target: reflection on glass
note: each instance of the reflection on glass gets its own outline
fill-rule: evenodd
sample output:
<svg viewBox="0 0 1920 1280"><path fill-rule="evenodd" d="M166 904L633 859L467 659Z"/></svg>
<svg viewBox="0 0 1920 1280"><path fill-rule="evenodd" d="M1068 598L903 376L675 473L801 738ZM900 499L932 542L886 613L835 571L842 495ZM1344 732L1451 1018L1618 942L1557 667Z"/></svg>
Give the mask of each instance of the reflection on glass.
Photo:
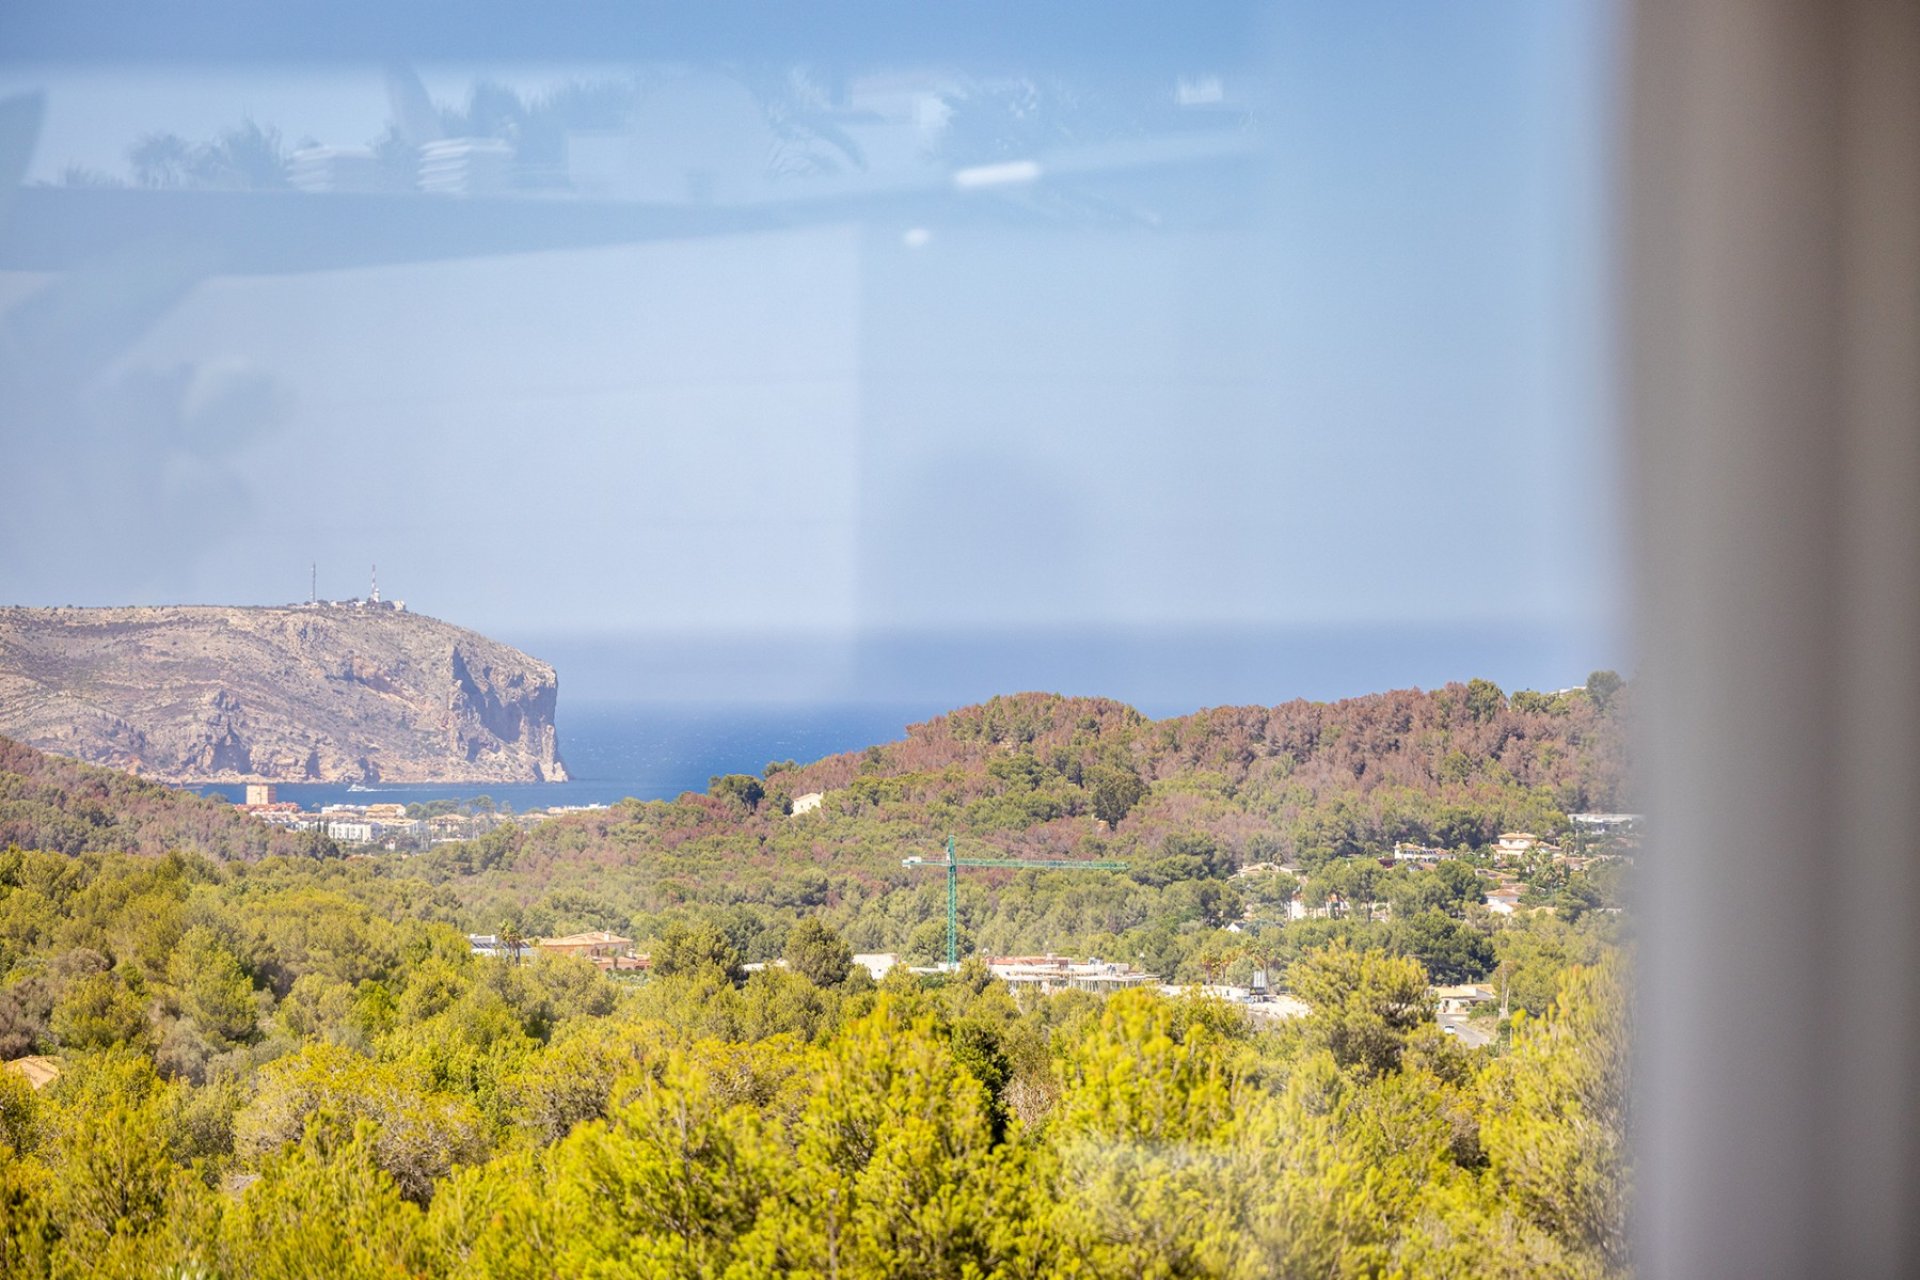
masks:
<svg viewBox="0 0 1920 1280"><path fill-rule="evenodd" d="M0 608L0 734L0 895L0 1058L36 1064L0 1076L0 1188L31 1212L0 1227L0 1268L61 1275L105 1257L257 1275L302 1267L435 1274L916 1275L1625 1274L1625 882L1642 832L1625 763L1604 345L1605 12L1580 5L1376 17L1300 10L1199 55L1127 28L1083 51L901 54L744 38L737 56L583 47L447 60L428 34L357 59L9 63L0 86L0 405L5 405Z"/></svg>

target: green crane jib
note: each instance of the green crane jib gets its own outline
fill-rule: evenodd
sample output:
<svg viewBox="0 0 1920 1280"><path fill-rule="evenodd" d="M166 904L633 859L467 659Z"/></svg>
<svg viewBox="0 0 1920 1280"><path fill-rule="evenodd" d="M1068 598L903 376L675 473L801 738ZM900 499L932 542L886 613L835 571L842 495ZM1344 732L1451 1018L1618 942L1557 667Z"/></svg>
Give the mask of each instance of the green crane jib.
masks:
<svg viewBox="0 0 1920 1280"><path fill-rule="evenodd" d="M1084 861L1049 859L994 858L956 858L954 840L950 834L947 844L945 861L930 863L922 857L914 856L903 859L903 866L911 868L930 866L945 866L947 881L947 955L946 968L950 971L957 968L957 874L960 867L1117 871L1126 871L1130 864L1124 861Z"/></svg>

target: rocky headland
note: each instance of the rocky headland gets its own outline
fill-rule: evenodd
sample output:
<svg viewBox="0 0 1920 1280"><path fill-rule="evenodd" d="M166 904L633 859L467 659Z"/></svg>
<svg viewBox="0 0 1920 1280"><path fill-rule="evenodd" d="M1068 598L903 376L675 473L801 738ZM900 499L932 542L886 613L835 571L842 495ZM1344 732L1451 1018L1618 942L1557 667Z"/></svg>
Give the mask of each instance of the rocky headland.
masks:
<svg viewBox="0 0 1920 1280"><path fill-rule="evenodd" d="M45 750L171 782L242 781L530 782L567 780L553 724L558 685L553 668L509 646L439 620L389 607L323 604L283 607L0 608L0 734Z"/></svg>

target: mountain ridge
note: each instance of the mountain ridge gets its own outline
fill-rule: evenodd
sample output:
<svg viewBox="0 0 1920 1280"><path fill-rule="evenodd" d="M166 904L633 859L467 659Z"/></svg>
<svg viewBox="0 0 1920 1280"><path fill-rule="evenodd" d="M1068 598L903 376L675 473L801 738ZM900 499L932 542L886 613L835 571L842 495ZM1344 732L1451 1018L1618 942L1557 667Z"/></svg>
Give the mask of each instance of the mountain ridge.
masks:
<svg viewBox="0 0 1920 1280"><path fill-rule="evenodd" d="M0 733L40 749L174 783L265 781L516 782L567 780L553 721L559 683L552 667L502 643L429 616L376 605L325 604L300 606L134 606L114 608L0 608Z"/></svg>

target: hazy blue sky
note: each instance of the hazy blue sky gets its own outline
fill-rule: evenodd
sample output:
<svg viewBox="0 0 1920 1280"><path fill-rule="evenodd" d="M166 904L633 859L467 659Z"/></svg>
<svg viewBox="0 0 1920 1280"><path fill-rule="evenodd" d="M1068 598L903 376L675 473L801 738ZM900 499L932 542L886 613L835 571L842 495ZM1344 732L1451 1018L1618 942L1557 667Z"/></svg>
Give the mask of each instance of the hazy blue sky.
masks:
<svg viewBox="0 0 1920 1280"><path fill-rule="evenodd" d="M6 379L0 600L20 604L302 599L313 560L325 595L360 594L376 560L385 592L439 616L537 646L636 636L696 647L795 634L837 659L798 665L792 681L827 693L859 679L856 641L899 632L1255 632L1309 628L1561 637L1534 661L1486 657L1534 673L1613 656L1618 606L1606 335L1610 9L1595 3L1476 6L1298 6L1239 65L1069 69L1066 82L1113 99L1223 96L1193 111L1231 114L1232 163L1115 170L1095 155L1092 174L1027 185L956 195L930 100L959 86L1016 81L1006 66L862 65L846 82L869 166L859 183L926 188L929 198L854 200L771 227L599 247L522 252L350 269L206 277L72 388ZM245 117L336 146L371 142L390 117L378 66L207 64L0 66L0 91L44 89L49 107L30 175L52 182L70 165L124 174L129 143L151 130L203 139ZM633 196L671 195L677 169L707 167L723 202L791 196L758 176L771 143L723 74L648 68L652 93L625 146ZM629 66L419 63L429 93L454 104L482 74L529 92ZM47 280L0 272L0 306L23 306ZM1381 660L1381 682L1429 678L1421 664ZM440 217L423 196L392 218ZM1193 702L1221 687L1194 671ZM993 678L1024 682L1015 656Z"/></svg>

